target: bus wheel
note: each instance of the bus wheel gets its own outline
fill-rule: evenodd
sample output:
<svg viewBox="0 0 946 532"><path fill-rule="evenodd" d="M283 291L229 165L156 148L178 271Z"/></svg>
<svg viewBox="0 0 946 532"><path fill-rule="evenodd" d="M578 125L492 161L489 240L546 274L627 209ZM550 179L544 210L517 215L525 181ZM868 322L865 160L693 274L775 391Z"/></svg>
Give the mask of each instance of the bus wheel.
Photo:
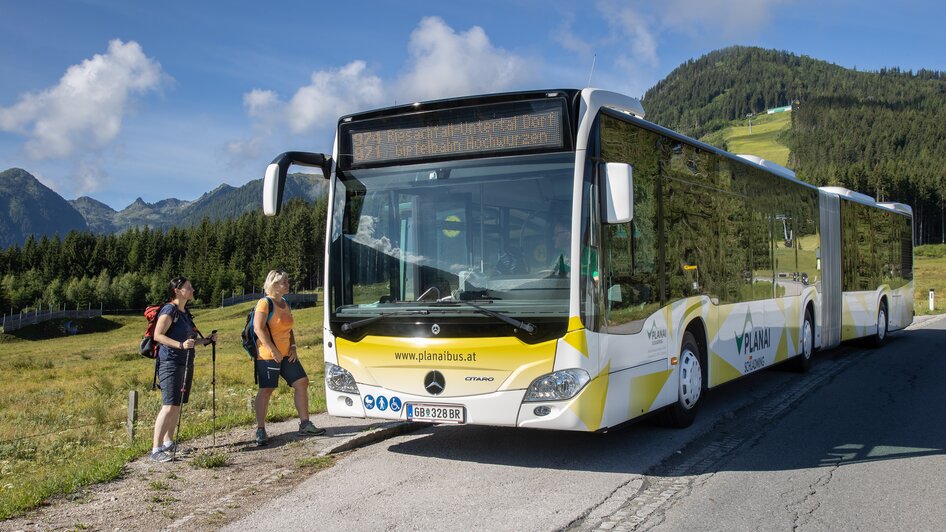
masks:
<svg viewBox="0 0 946 532"><path fill-rule="evenodd" d="M871 339L871 343L873 347L881 347L886 341L888 334L888 321L886 304L882 302L879 308L877 316L877 329L875 334Z"/></svg>
<svg viewBox="0 0 946 532"><path fill-rule="evenodd" d="M801 331L802 339L801 351L797 356L792 359L792 369L798 372L806 372L810 367L814 349L814 335L813 320L810 310L806 310L804 320Z"/></svg>
<svg viewBox="0 0 946 532"><path fill-rule="evenodd" d="M704 373L701 362L699 347L693 334L688 331L684 334L680 353L678 374L679 376L678 399L664 411L664 424L677 428L684 428L690 426L694 421L704 387Z"/></svg>

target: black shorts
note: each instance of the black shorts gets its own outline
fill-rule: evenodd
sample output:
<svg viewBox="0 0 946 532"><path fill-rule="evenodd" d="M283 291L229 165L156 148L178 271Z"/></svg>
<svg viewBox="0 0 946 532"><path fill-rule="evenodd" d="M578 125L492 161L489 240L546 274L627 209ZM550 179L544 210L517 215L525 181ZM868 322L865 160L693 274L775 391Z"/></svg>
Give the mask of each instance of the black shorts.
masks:
<svg viewBox="0 0 946 532"><path fill-rule="evenodd" d="M159 363L158 374L158 380L160 388L162 392L162 404L178 406L188 402L190 390L192 385L194 369L193 362L188 366L181 364L177 364L169 360L161 360ZM187 381L185 382L185 372Z"/></svg>
<svg viewBox="0 0 946 532"><path fill-rule="evenodd" d="M279 365L274 360L267 360L257 359L255 363L259 385L259 388L274 388L278 387L279 381L279 377L282 376L290 387L297 379L308 377L298 358L294 362L290 362L285 357Z"/></svg>

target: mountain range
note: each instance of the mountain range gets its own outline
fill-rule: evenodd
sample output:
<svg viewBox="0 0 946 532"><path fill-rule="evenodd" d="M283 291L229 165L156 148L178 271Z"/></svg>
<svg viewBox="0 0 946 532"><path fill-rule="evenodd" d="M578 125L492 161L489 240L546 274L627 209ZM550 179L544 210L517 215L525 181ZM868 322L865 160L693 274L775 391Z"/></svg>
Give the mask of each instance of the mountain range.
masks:
<svg viewBox="0 0 946 532"><path fill-rule="evenodd" d="M44 185L26 170L13 168L0 173L0 248L22 244L30 234L37 236L58 234L63 237L71 230L99 233L114 233L141 226L164 229L174 226L190 226L200 223L205 217L213 220L236 217L245 212L260 208L262 195L262 179L257 179L239 187L223 184L192 201L170 198L150 204L139 198L119 212L105 204L87 196L68 201ZM326 193L328 182L318 175L295 173L288 176L283 199L298 198L314 201Z"/></svg>

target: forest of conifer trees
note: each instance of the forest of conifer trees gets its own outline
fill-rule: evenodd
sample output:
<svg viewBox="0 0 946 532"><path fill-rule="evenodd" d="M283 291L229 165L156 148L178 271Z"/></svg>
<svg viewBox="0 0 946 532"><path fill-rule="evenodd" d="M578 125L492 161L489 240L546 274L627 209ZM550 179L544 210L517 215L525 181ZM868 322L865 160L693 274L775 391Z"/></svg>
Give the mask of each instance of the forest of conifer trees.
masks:
<svg viewBox="0 0 946 532"><path fill-rule="evenodd" d="M290 200L279 217L265 217L260 210L229 220L205 221L192 227L157 230L138 228L119 234L100 235L73 231L62 237L29 238L22 247L14 246L0 252L0 308L17 312L34 308L67 308L141 309L147 305L165 300L169 280L178 274L192 278L197 304L219 304L222 297L235 293L259 291L267 271L278 267L288 272L293 290L313 289L322 283L326 197L310 206L301 200Z"/></svg>

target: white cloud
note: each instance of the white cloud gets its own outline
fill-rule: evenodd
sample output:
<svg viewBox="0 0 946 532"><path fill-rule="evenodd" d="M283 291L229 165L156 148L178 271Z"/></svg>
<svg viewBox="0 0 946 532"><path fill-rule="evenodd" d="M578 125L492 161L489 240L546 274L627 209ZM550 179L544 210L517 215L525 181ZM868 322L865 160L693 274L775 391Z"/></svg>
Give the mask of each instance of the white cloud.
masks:
<svg viewBox="0 0 946 532"><path fill-rule="evenodd" d="M438 17L423 18L411 35L407 48L409 55L403 75L392 81L386 81L371 71L365 60L355 60L340 68L314 71L308 84L300 88L286 101L272 90L259 88L245 94L243 100L245 111L253 123L254 132L251 138L231 141L226 148L231 157L231 165L239 166L241 161L259 157L276 133L288 133L297 137L314 133L329 135L340 116L387 105L479 93L503 91L525 85L535 74L532 61L492 45L485 31L477 25L464 32L457 32Z"/></svg>
<svg viewBox="0 0 946 532"><path fill-rule="evenodd" d="M103 169L101 161L83 160L78 163L78 167L74 173L74 178L73 183L74 193L78 196L84 195L97 189L100 184L108 178L108 173Z"/></svg>
<svg viewBox="0 0 946 532"><path fill-rule="evenodd" d="M254 120L253 128L255 133L250 138L229 141L224 147L231 160L227 163L230 168L241 168L242 162L255 160L269 150L266 141L278 123L286 107L286 103L279 100L278 94L270 90L254 89L250 92L243 95L243 104L248 116Z"/></svg>
<svg viewBox="0 0 946 532"><path fill-rule="evenodd" d="M464 32L458 33L438 17L425 17L412 34L408 47L410 55L409 70L398 83L400 94L399 101L416 101L501 91L524 84L533 75L532 68L527 60L512 53L492 45L485 31L480 26L475 26Z"/></svg>
<svg viewBox="0 0 946 532"><path fill-rule="evenodd" d="M764 29L772 19L777 7L791 0L665 0L661 2L624 2L616 0L599 0L596 9L612 30L608 40L623 43L628 41L636 57L649 62L656 62L658 43L663 40L682 37L694 40L717 42L754 34Z"/></svg>
<svg viewBox="0 0 946 532"><path fill-rule="evenodd" d="M619 51L615 54L619 62L641 62L651 65L658 64L657 51L657 39L653 32L655 25L652 16L644 10L627 3L610 0L600 0L597 7L611 30L608 37L609 44L615 47ZM624 52L629 48L631 54Z"/></svg>
<svg viewBox="0 0 946 532"><path fill-rule="evenodd" d="M247 114L253 121L253 135L249 138L230 141L226 145L226 150L230 157L228 164L231 168L242 168L246 162L253 161L272 150L268 142L276 131L287 129L290 134L299 136L332 129L340 116L380 105L385 99L384 85L381 79L369 71L364 61L354 61L339 69L318 71L311 75L310 84L299 88L288 101L281 100L275 91L264 89L255 89L243 96L243 103Z"/></svg>
<svg viewBox="0 0 946 532"><path fill-rule="evenodd" d="M279 105L278 96L274 91L268 90L254 89L249 93L245 94L243 100L248 116L256 118L265 117L271 110Z"/></svg>
<svg viewBox="0 0 946 532"><path fill-rule="evenodd" d="M165 78L159 63L145 55L138 43L133 41L126 43L116 39L109 42L108 51L103 55L97 54L79 64L69 67L56 86L39 92L26 94L12 107L0 107L0 129L27 137L26 153L34 160L67 158L82 150L100 151L111 144L120 134L123 119L137 96L158 89ZM80 171L91 181L95 172Z"/></svg>
<svg viewBox="0 0 946 532"><path fill-rule="evenodd" d="M581 56L591 57L594 52L594 45L589 41L574 33L570 23L566 23L553 34L552 39L565 49Z"/></svg>
<svg viewBox="0 0 946 532"><path fill-rule="evenodd" d="M658 15L662 29L678 32L697 38L705 37L729 39L759 32L770 22L777 7L788 2L788 0L666 0L652 5L660 8Z"/></svg>
<svg viewBox="0 0 946 532"><path fill-rule="evenodd" d="M379 77L367 71L366 62L358 60L350 63L340 69L327 71L319 71L312 74L310 84L299 89L288 103L285 118L294 133L304 133L327 123L334 125L339 116L379 105L385 100L383 82Z"/></svg>
<svg viewBox="0 0 946 532"><path fill-rule="evenodd" d="M267 134L278 125L288 125L292 133L304 134L327 124L334 125L339 116L379 105L384 99L383 83L380 78L368 72L365 61L354 61L339 69L314 72L311 76L311 83L298 89L289 101L283 101L273 90L255 89L244 95L244 106L248 116L256 120L257 128Z"/></svg>
<svg viewBox="0 0 946 532"><path fill-rule="evenodd" d="M226 145L226 151L231 157L228 167L232 169L241 168L240 161L250 161L258 158L269 151L269 147L266 143L266 138L262 135L257 135L247 139L230 141Z"/></svg>

